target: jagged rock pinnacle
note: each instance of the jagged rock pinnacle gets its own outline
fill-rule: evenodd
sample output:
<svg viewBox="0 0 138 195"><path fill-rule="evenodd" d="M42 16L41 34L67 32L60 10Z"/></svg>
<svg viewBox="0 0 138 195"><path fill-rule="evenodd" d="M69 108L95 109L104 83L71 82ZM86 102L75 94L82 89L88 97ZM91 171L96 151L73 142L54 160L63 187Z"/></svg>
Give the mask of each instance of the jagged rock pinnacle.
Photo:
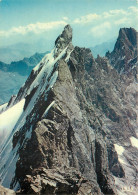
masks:
<svg viewBox="0 0 138 195"><path fill-rule="evenodd" d="M115 45L114 49L111 53L107 53L106 55L110 61L110 62L115 68L119 72L128 72L128 71L132 66L134 64L130 62L134 60L136 61L137 55L137 39L138 35L137 31L133 28L121 28L119 32L118 38Z"/></svg>
<svg viewBox="0 0 138 195"><path fill-rule="evenodd" d="M136 41L137 37L137 33L135 29L131 28L121 28L119 32L119 35L116 43L115 48L120 49L120 42L124 44L127 44L131 50L132 46L136 46L137 40Z"/></svg>
<svg viewBox="0 0 138 195"><path fill-rule="evenodd" d="M127 38L133 46L136 46L137 42L137 33L135 29L133 28L124 28L119 30L121 31L119 32L123 31L123 32L126 36Z"/></svg>
<svg viewBox="0 0 138 195"><path fill-rule="evenodd" d="M72 29L70 25L68 25L70 24L66 25L61 35L59 35L55 42L55 45L58 45L59 43L63 43L63 42L67 44L69 44L72 40Z"/></svg>
<svg viewBox="0 0 138 195"><path fill-rule="evenodd" d="M59 35L55 42L55 47L56 45L57 50L55 54L55 57L57 57L60 52L69 45L72 47L72 29L70 25L69 24L65 26L63 32L62 31L61 35Z"/></svg>

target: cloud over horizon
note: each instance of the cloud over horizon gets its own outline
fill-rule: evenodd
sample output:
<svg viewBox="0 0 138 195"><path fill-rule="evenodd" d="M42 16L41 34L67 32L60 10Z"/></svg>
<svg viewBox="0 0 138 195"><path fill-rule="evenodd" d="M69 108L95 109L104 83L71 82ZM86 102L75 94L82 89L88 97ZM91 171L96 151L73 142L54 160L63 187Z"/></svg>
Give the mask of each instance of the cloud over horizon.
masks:
<svg viewBox="0 0 138 195"><path fill-rule="evenodd" d="M59 21L56 21L43 23L39 22L38 22L34 24L29 24L26 26L22 26L14 27L10 29L7 31L3 30L2 32L0 29L0 36L6 37L19 34L22 35L24 35L28 33L40 34L44 32L49 31L49 30L57 28L61 26L65 26L67 23L63 20Z"/></svg>
<svg viewBox="0 0 138 195"><path fill-rule="evenodd" d="M103 12L98 18L97 16L97 21L96 21L94 26L91 28L89 33L90 33L95 37L104 37L106 33L108 36L108 30L111 34L113 30L114 29L118 29L124 27L134 27L137 31L138 29L138 23L137 25L138 17L138 8L131 6L127 10L119 9L121 10L113 9L115 10L110 10L107 12Z"/></svg>
<svg viewBox="0 0 138 195"><path fill-rule="evenodd" d="M91 35L95 37L102 36L115 25L118 29L119 28L123 25L127 27L128 25L136 27L136 30L138 27L136 22L138 19L138 8L133 6L132 6L127 9L128 10L120 9L114 9L110 10L107 12L103 12L100 14L94 13L90 13L86 15L78 17L73 20L69 20L69 18L64 16L63 16L61 20L48 22L40 22L29 24L25 26L12 27L11 29L7 30L0 30L0 37L7 37L17 35L25 35L29 33L40 34L66 25L68 21L72 25L87 25L88 28L89 26L89 33L93 33Z"/></svg>
<svg viewBox="0 0 138 195"><path fill-rule="evenodd" d="M73 23L78 24L85 24L90 23L96 20L101 18L101 16L95 13L93 15L92 13L84 16L79 17L81 18L76 18L73 22Z"/></svg>
<svg viewBox="0 0 138 195"><path fill-rule="evenodd" d="M125 27L132 27L138 30L137 22L138 18L138 9L135 3L130 2L130 0L121 0L121 4L118 0L112 0L112 3L108 2L111 0L106 0L107 2L106 4L104 0L95 0L88 2L90 0L76 0L75 2L72 0L65 1L61 0L55 0L55 2L42 0L39 3L38 0L29 1L25 0L13 0L15 1L8 0L4 0L0 5L0 20L1 24L0 29L0 37L1 47L5 47L11 45L22 42L31 43L35 41L39 43L40 39L46 44L48 49L52 47L53 43L52 41L59 35L63 29L65 25L69 23L73 29L73 44L75 45L88 47L91 46L116 39L119 29ZM50 47L47 45L51 45Z"/></svg>

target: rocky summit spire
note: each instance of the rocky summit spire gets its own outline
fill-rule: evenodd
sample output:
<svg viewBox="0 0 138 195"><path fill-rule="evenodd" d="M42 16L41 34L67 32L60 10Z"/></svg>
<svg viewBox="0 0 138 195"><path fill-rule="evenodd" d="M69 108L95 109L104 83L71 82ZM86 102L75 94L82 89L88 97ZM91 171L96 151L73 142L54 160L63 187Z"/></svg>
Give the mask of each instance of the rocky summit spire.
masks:
<svg viewBox="0 0 138 195"><path fill-rule="evenodd" d="M69 24L65 26L63 31L61 35L59 35L55 42L55 45L58 46L58 44L63 44L61 43L68 44L72 41L72 29L70 25Z"/></svg>
<svg viewBox="0 0 138 195"><path fill-rule="evenodd" d="M122 43L123 45L127 45L129 48L130 49L132 50L133 47L136 47L137 41L137 33L135 29L131 28L121 28L119 32L119 34L115 47L115 49L120 49L120 44Z"/></svg>
<svg viewBox="0 0 138 195"><path fill-rule="evenodd" d="M70 48L70 50L73 46L72 45L72 29L70 25L68 25L70 24L66 25L62 33L60 34L62 35L59 35L55 42L55 46L57 50L56 49L55 56L56 57L57 57L61 51L67 47L68 45Z"/></svg>
<svg viewBox="0 0 138 195"><path fill-rule="evenodd" d="M136 46L137 42L137 33L135 29L133 28L122 28L124 29L120 29L120 35L122 30L122 34L123 32L126 36L129 42L134 46Z"/></svg>
<svg viewBox="0 0 138 195"><path fill-rule="evenodd" d="M107 53L106 55L109 59L111 64L117 69L117 71L122 73L127 71L128 73L129 69L131 69L134 64L133 61L137 61L137 42L138 34L135 29L131 28L121 28L119 32L118 38L115 45L114 49L111 53Z"/></svg>

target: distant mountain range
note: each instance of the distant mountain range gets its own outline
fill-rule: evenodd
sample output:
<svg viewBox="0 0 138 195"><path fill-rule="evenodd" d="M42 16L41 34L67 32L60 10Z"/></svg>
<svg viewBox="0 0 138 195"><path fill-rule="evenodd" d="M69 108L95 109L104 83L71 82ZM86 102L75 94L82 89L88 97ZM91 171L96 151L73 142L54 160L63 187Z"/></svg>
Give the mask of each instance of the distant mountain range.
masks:
<svg viewBox="0 0 138 195"><path fill-rule="evenodd" d="M114 50L113 49L115 44L115 40L113 40L109 42L105 42L101 44L97 45L93 47L90 47L91 50L94 57L96 58L98 54L103 57L104 55L105 57L106 52Z"/></svg>
<svg viewBox="0 0 138 195"><path fill-rule="evenodd" d="M10 98L12 94L16 94L27 78L31 71L33 67L37 65L41 60L47 52L45 53L37 53L32 56L29 58L23 58L25 59L18 61L10 63L12 64L8 64L1 62L0 63L0 104L2 104L8 101Z"/></svg>
<svg viewBox="0 0 138 195"><path fill-rule="evenodd" d="M0 61L10 64L13 61L18 61L24 58L24 57L28 57L28 58L33 55L36 51L39 51L39 53L42 53L46 51L46 48L50 48L50 46L47 46L45 42L46 41L41 40L40 41L32 44L26 43L20 43L12 45L5 47L0 47ZM94 57L97 57L97 54L101 55L99 56L104 56L105 54L108 50L111 51L113 50L113 47L115 43L115 40L110 40L112 41L101 43L103 44L98 44L95 46L90 48L92 52Z"/></svg>
<svg viewBox="0 0 138 195"><path fill-rule="evenodd" d="M36 53L32 56L29 58L24 58L23 60L11 62L11 64L7 64L2 62L0 62L0 70L6 72L16 72L22 76L28 76L30 73L33 67L43 58L46 53L49 53L47 52L45 53Z"/></svg>
<svg viewBox="0 0 138 195"><path fill-rule="evenodd" d="M25 57L29 58L30 56L35 55L33 54L39 51L39 53L43 53L49 50L46 48L51 48L50 45L46 44L48 43L42 39L33 43L19 43L7 46L1 47L0 48L0 61L10 64L13 61L18 61L24 58Z"/></svg>

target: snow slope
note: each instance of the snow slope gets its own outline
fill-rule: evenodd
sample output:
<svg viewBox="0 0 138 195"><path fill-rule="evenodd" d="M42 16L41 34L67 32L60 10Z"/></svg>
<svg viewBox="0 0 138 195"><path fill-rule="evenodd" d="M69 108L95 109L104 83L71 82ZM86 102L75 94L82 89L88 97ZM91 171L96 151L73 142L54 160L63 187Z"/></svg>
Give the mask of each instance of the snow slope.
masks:
<svg viewBox="0 0 138 195"><path fill-rule="evenodd" d="M2 104L0 107L0 113L4 111L5 111L6 107L7 107L8 103L4 103L6 104Z"/></svg>
<svg viewBox="0 0 138 195"><path fill-rule="evenodd" d="M23 111L24 106L25 102L25 99L22 100L12 107L7 110L1 114L0 115L0 149L2 144L3 146L3 144L8 136L9 136L18 120L20 117Z"/></svg>

